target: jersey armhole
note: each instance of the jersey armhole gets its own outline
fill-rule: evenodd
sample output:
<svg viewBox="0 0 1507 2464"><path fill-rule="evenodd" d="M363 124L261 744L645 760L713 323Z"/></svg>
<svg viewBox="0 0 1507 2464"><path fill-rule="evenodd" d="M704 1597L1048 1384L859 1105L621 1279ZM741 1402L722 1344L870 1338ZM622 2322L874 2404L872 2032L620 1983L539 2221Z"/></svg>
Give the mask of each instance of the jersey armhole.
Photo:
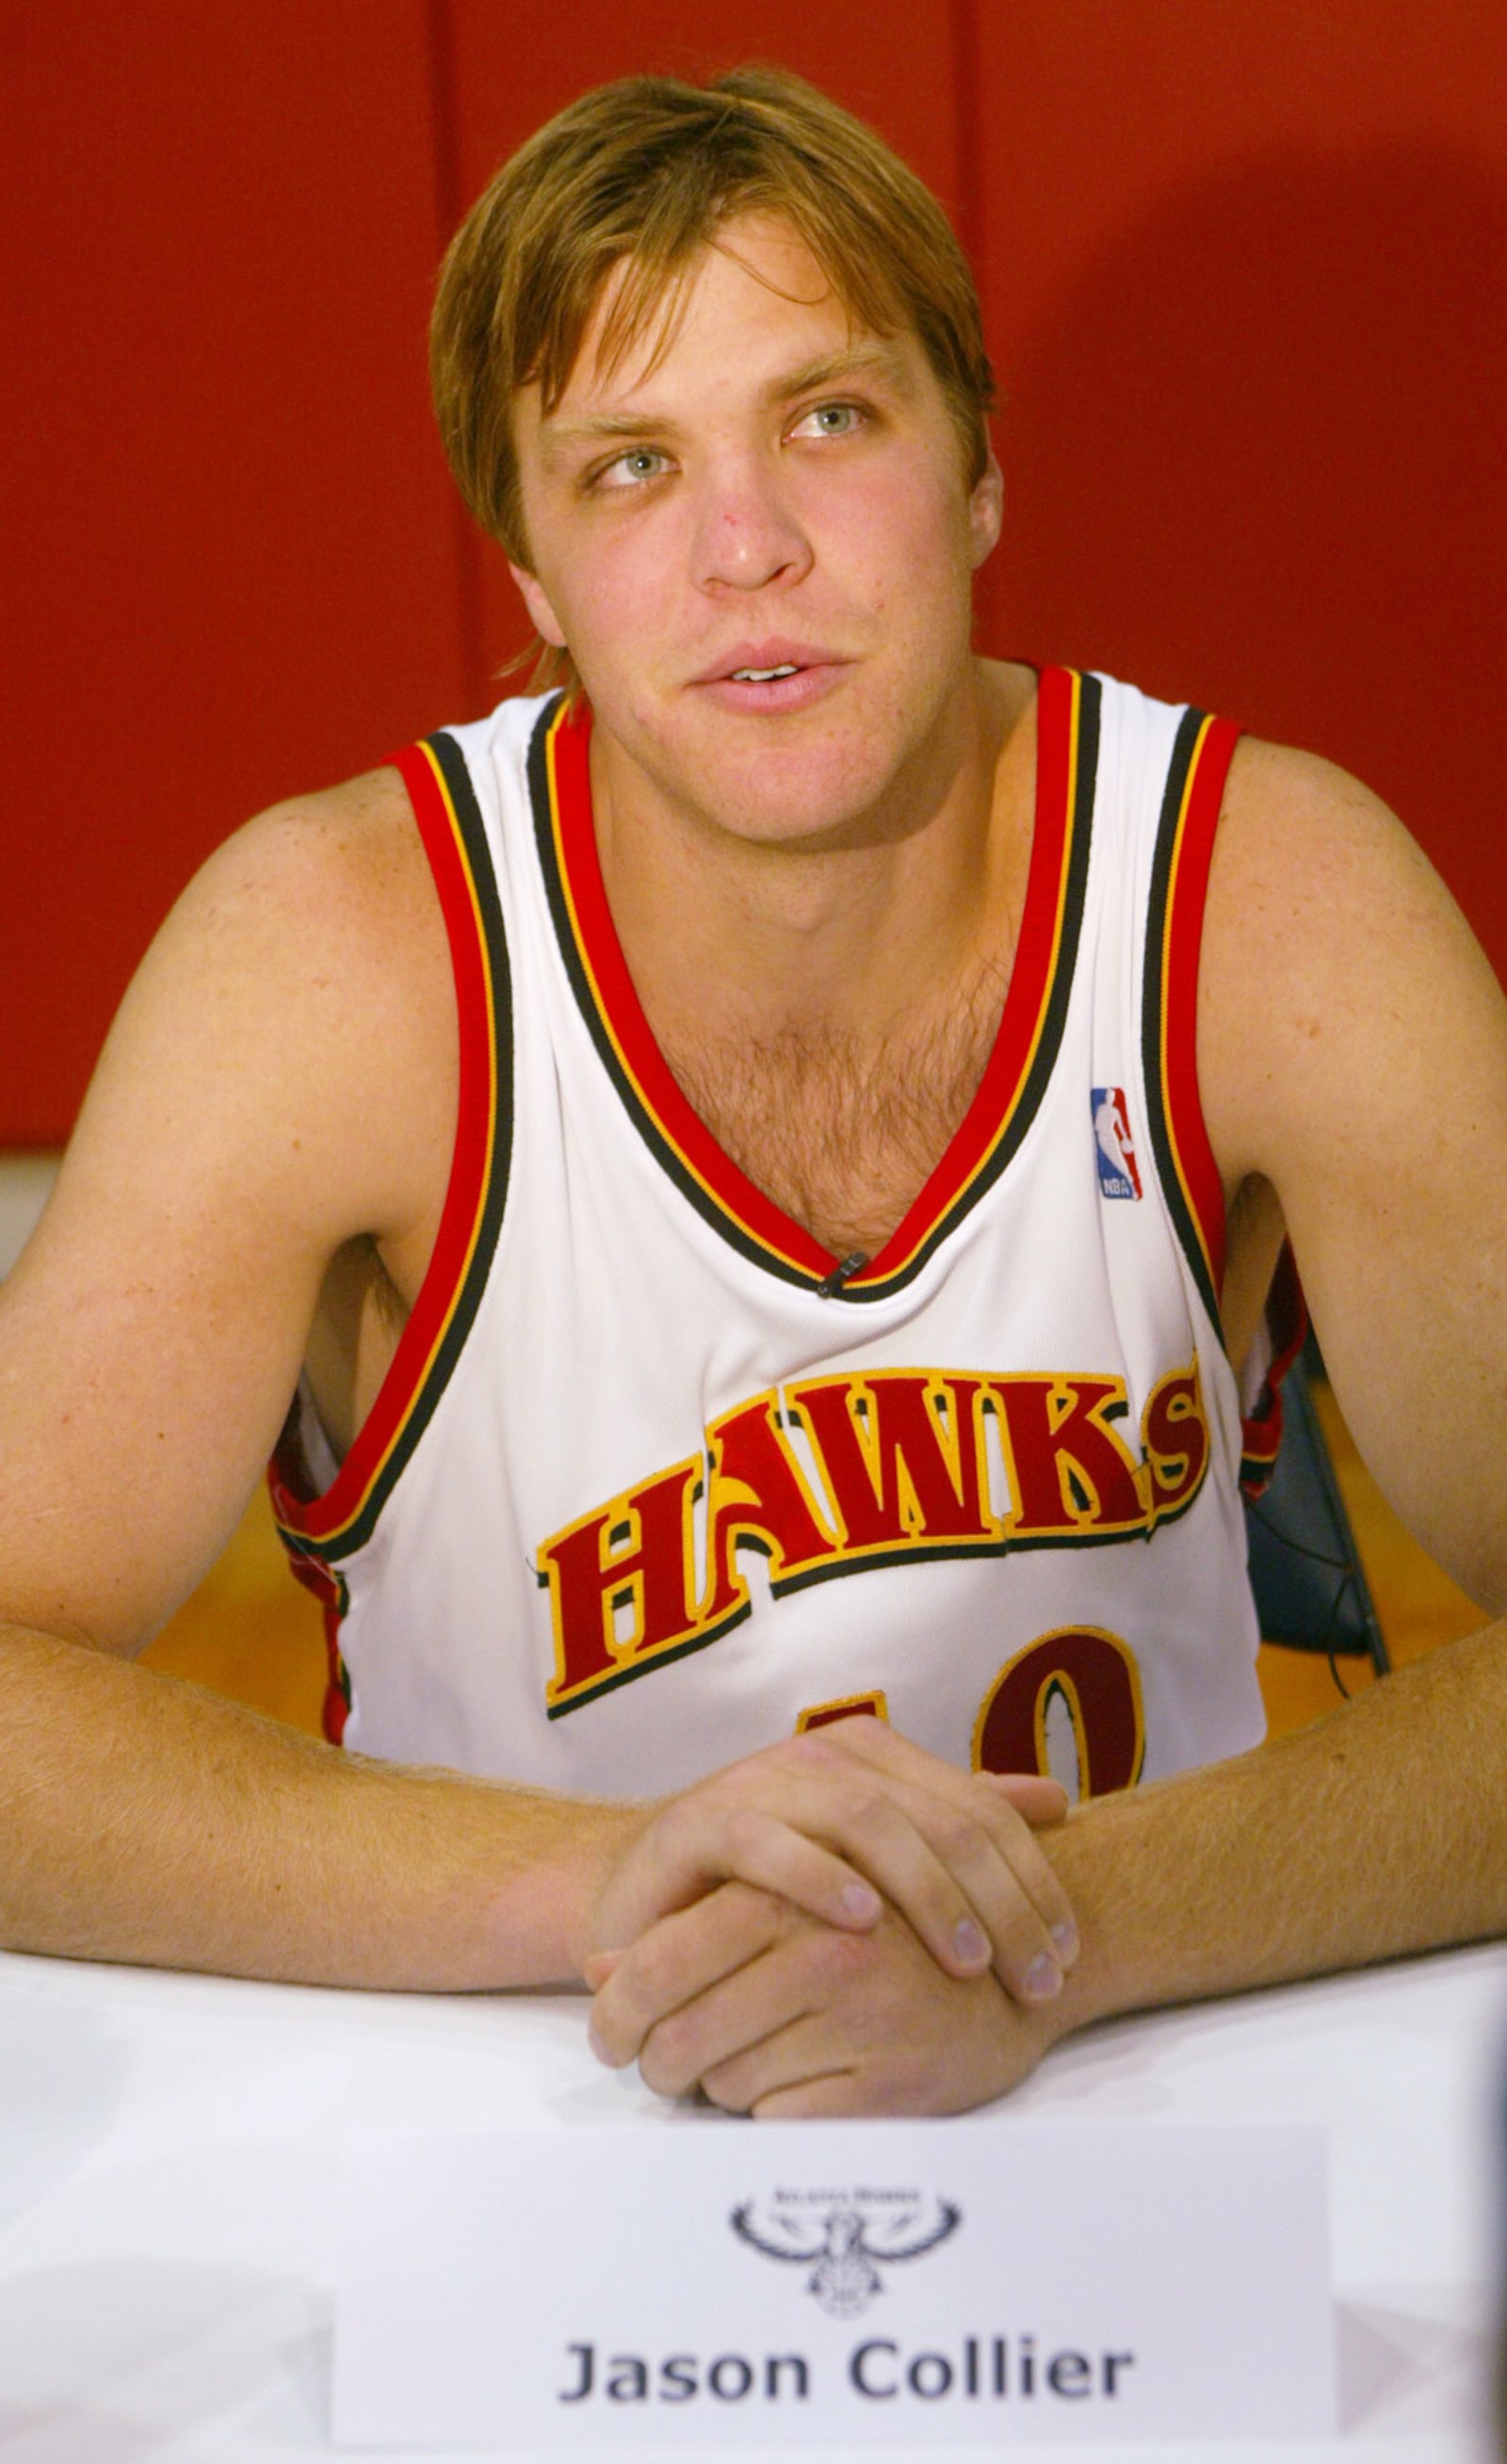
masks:
<svg viewBox="0 0 1507 2464"><path fill-rule="evenodd" d="M329 1487L311 1497L298 1448L280 1446L268 1470L278 1530L296 1564L311 1557L323 1566L361 1548L440 1399L475 1316L496 1243L506 1198L511 1151L512 1019L506 939L491 851L464 756L452 737L441 734L387 758L404 779L440 901L448 942L457 1009L459 1062L457 1130L445 1202L430 1262L379 1393Z"/></svg>
<svg viewBox="0 0 1507 2464"><path fill-rule="evenodd" d="M1240 732L1233 723L1189 709L1178 724L1159 818L1148 913L1143 1006L1143 1057L1152 1145L1173 1222L1195 1283L1216 1329L1226 1255L1226 1221L1222 1182L1207 1132L1198 1087L1196 1045L1198 977L1210 866L1230 762Z"/></svg>

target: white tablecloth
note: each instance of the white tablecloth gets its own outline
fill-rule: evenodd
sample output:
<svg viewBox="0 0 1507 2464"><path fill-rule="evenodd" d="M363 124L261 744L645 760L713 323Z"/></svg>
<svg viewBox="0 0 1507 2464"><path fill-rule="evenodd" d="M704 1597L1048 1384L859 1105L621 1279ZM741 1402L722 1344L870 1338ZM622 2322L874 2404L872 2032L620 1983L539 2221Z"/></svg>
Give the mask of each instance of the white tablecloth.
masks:
<svg viewBox="0 0 1507 2464"><path fill-rule="evenodd" d="M664 2108L633 2078L601 2073L585 2050L583 2000L551 1995L437 1998L338 1993L0 1955L0 2456L6 2464L138 2464L158 2456L234 2464L327 2456L337 2152L345 2123L535 2123L544 2131L641 2117L645 2127L723 2127ZM1507 1946L1493 1946L1211 2006L1121 2021L1062 2046L999 2115L1315 2120L1331 2132L1334 2247L1344 2431L1337 2444L1285 2448L1287 2464L1363 2453L1412 2464L1479 2464L1492 2451L1484 2427L1497 2224L1507 2210L1498 2124L1507 2057ZM1255 2451L1188 2445L1175 2451L1189 2464Z"/></svg>

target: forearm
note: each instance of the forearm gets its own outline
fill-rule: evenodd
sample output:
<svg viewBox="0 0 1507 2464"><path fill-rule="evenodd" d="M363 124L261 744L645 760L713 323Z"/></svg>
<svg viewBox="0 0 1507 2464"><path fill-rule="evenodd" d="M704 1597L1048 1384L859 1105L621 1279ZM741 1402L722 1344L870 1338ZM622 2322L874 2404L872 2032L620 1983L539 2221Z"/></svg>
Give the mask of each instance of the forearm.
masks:
<svg viewBox="0 0 1507 2464"><path fill-rule="evenodd" d="M649 1810L578 1801L443 1772L412 1771L346 1754L184 1683L48 1636L4 1627L0 1643L0 1944L17 1949L312 1982L399 1989L461 1990L555 1981L577 1972L586 1907L608 1866L637 1835Z"/></svg>
<svg viewBox="0 0 1507 2464"><path fill-rule="evenodd" d="M1321 1722L1226 1763L1082 1808L1048 1843L1080 1921L1084 1953L1050 2020L1053 2035L1116 2012L1219 1994L1507 1931L1507 1622L1499 1622L1363 1692Z"/></svg>

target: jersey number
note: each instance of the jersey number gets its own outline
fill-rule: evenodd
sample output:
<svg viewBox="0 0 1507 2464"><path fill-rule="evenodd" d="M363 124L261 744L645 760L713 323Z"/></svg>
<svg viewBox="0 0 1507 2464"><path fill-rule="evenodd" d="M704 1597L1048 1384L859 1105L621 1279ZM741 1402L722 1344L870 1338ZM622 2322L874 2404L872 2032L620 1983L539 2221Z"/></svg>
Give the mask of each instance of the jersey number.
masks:
<svg viewBox="0 0 1507 2464"><path fill-rule="evenodd" d="M1002 1667L982 1703L973 1733L972 1767L995 1772L1051 1772L1049 1723L1065 1711L1076 1750L1079 1800L1133 1786L1140 1776L1146 1744L1139 1671L1129 1646L1116 1635L1100 1628L1069 1627L1049 1632L1029 1644Z"/></svg>

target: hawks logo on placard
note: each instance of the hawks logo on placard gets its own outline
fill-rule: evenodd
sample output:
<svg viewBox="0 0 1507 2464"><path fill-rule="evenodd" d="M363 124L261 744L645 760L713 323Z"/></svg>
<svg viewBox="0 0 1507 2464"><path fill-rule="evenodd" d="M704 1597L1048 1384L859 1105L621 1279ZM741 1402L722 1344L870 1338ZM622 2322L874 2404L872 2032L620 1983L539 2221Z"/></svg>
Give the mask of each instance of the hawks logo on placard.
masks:
<svg viewBox="0 0 1507 2464"><path fill-rule="evenodd" d="M885 2289L881 2268L928 2254L950 2238L963 2221L963 2211L955 2202L939 2198L925 2201L917 2191L863 2190L809 2193L777 2191L762 2217L751 2199L734 2208L729 2220L735 2234L764 2256L807 2267L806 2289L830 2316L846 2320L861 2315Z"/></svg>
<svg viewBox="0 0 1507 2464"><path fill-rule="evenodd" d="M752 1601L737 1552L751 1547L767 1558L773 1594L890 1562L1109 1542L1148 1533L1191 1506L1208 1471L1210 1436L1196 1356L1154 1385L1141 1417L1139 1457L1120 1434L1129 1404L1122 1378L1067 1374L967 1375L916 1368L831 1376L760 1394L719 1417L706 1431L706 1449L651 1475L549 1537L538 1550L538 1580L550 1593L557 1666L546 1700L551 1719L719 1638L750 1614ZM991 1502L991 1442L1002 1473L1003 1511ZM705 1493L702 1546L697 1548L698 1503Z"/></svg>

